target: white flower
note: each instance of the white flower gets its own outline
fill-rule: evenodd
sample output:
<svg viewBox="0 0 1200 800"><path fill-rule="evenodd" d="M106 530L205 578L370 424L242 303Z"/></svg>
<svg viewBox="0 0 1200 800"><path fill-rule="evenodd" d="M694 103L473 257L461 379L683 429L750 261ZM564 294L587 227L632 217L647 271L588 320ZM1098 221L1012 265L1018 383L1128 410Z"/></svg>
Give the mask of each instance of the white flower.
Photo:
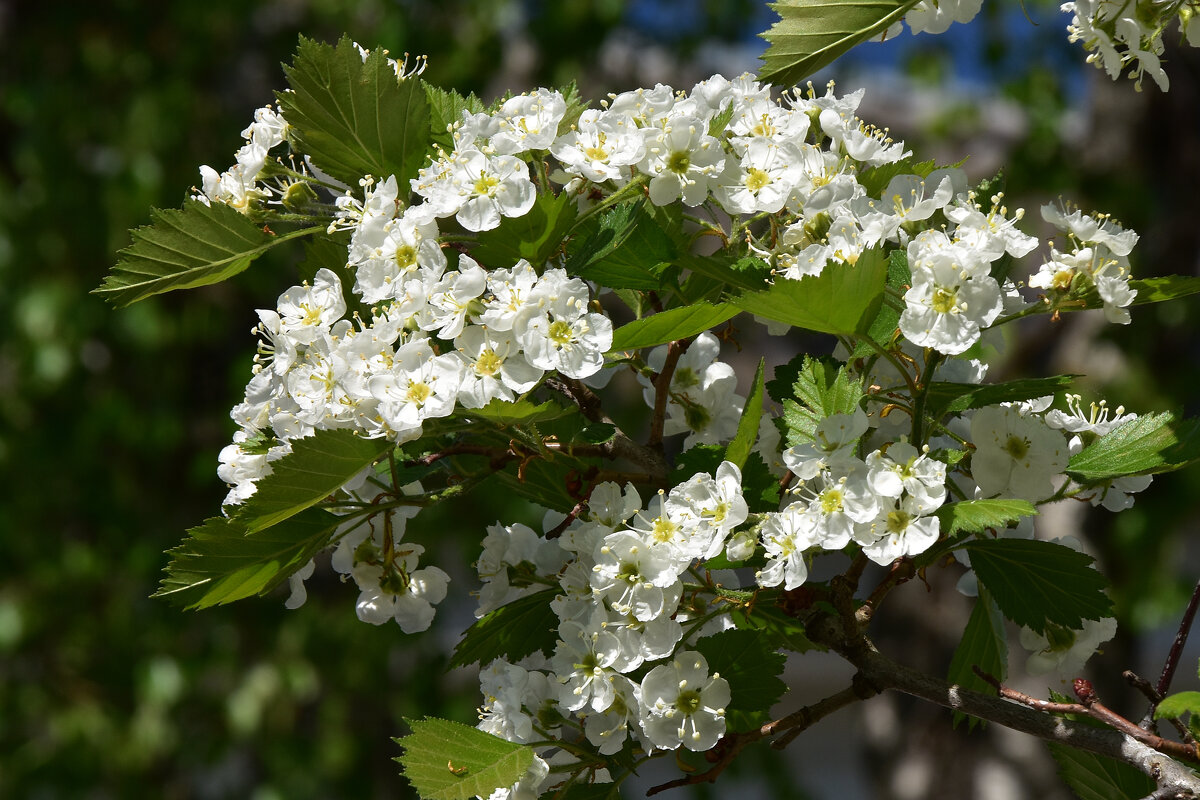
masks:
<svg viewBox="0 0 1200 800"><path fill-rule="evenodd" d="M631 117L613 112L590 109L584 111L575 127L569 132L558 138L551 146L551 152L560 162L566 172L596 183L612 180L620 185L628 181L631 167L641 161L645 152L645 140Z"/></svg>
<svg viewBox="0 0 1200 800"><path fill-rule="evenodd" d="M951 242L941 231L927 230L909 244L908 255L913 274L913 285L904 295L906 306L899 320L900 331L913 343L923 347L931 347L946 355L955 355L964 352L979 339L982 328L991 324L1000 315L1003 305L999 285L988 273L988 265L979 255Z"/></svg>
<svg viewBox="0 0 1200 800"><path fill-rule="evenodd" d="M804 583L809 575L804 555L806 550L817 545L820 537L812 516L804 513L803 503L794 503L776 514L769 514L761 526L760 535L768 564L754 576L760 586L776 586L783 583L786 590L794 589Z"/></svg>
<svg viewBox="0 0 1200 800"><path fill-rule="evenodd" d="M664 128L647 129L646 134L646 155L638 168L650 175L649 196L652 203L660 207L681 199L686 206L697 206L707 199L710 186L720 175L725 163L724 153L717 139L706 134L707 123L694 117L681 116L669 119Z"/></svg>
<svg viewBox="0 0 1200 800"><path fill-rule="evenodd" d="M278 297L277 310L280 323L280 332L298 343L308 344L312 342L344 315L346 310L340 280L331 270L322 269L317 272L312 285L293 286Z"/></svg>
<svg viewBox="0 0 1200 800"><path fill-rule="evenodd" d="M1028 628L1022 628L1019 636L1021 645L1031 653L1027 662L1027 670L1033 675L1056 674L1064 679L1070 679L1078 676L1087 660L1095 653L1100 645L1114 637L1116 629L1116 621L1112 617L1099 620L1084 620L1082 629L1074 630L1050 624L1042 635Z"/></svg>
<svg viewBox="0 0 1200 800"><path fill-rule="evenodd" d="M729 683L717 674L710 676L707 661L700 653L682 650L671 663L657 666L646 675L641 684L643 729L653 748L673 750L681 745L693 751L706 751L714 746L726 730L725 712L730 699Z"/></svg>
<svg viewBox="0 0 1200 800"><path fill-rule="evenodd" d="M665 548L653 547L633 532L616 532L605 537L599 544L595 552L591 585L596 594L608 600L613 609L621 613L632 614L637 620L648 621L665 614L672 614L682 592L682 585L678 578L680 570L670 552Z"/></svg>
<svg viewBox="0 0 1200 800"><path fill-rule="evenodd" d="M564 270L555 268L543 274L530 301L518 315L513 326L526 358L533 366L546 370L556 370L571 378L586 378L598 372L604 365L603 355L612 345L613 327L607 315L587 311L588 292L585 283L577 278L568 278Z"/></svg>
<svg viewBox="0 0 1200 800"><path fill-rule="evenodd" d="M940 529L939 517L923 515L930 513L930 509L915 496L909 495L900 500L892 499L882 505L879 518L872 527L872 531L879 538L863 545L863 551L873 562L885 566L898 558L919 554L931 547L938 540Z"/></svg>
<svg viewBox="0 0 1200 800"><path fill-rule="evenodd" d="M1016 408L990 406L976 411L971 424L971 438L977 449L971 458L972 475L985 497L1003 496L1024 499L1035 502L1045 499L1054 493L1052 479L1066 468L1070 456L1067 441L1061 433L1050 428L1037 416L1022 416Z"/></svg>

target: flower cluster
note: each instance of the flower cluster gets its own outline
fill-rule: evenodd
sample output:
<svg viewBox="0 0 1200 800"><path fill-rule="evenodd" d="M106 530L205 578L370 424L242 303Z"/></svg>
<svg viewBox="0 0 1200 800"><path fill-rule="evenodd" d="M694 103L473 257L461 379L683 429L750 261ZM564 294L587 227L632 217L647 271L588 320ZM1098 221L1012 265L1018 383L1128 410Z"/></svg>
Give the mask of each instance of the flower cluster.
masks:
<svg viewBox="0 0 1200 800"><path fill-rule="evenodd" d="M1067 29L1070 42L1081 42L1088 55L1087 60L1106 71L1110 78L1116 79L1127 67L1136 87L1140 89L1143 76L1148 73L1163 92L1168 90L1168 78L1160 63L1164 50L1163 35L1172 22L1178 21L1183 40L1193 46L1200 46L1200 22L1197 18L1197 4L1192 0L1141 0L1134 2L1119 0L1072 0L1061 5L1063 11L1073 15Z"/></svg>
<svg viewBox="0 0 1200 800"><path fill-rule="evenodd" d="M976 358L990 328L1069 302L1100 308L1111 322L1129 322L1129 255L1138 237L1106 217L1048 205L1042 215L1067 235L1068 247L1050 251L1028 284L1043 295L1024 298L1007 269L1039 247L998 195L979 197L960 170L919 168L901 144L855 116L863 94L791 93L779 97L749 77L713 77L682 93L662 85L612 96L598 109L583 109L547 88L506 99L487 111L465 110L412 181L366 174L330 193L330 180L291 170L286 180L330 201L312 206L327 237L345 246L345 261L280 294L274 309L258 310L259 353L243 401L231 412L240 429L219 457L231 515L303 438L338 429L401 448L427 437L470 439L470 427L523 400L565 399L599 427L613 428L598 396L616 371L632 371L655 418L654 456L666 460L661 438L683 435L684 456L709 467L671 481L656 460L615 480L597 477L604 468L642 453L624 432L602 445L536 431L508 440L489 470L518 459L517 482L535 459L596 458L563 478L575 509L547 514L542 535L520 522L489 527L478 558L478 618L543 592L556 620L554 647L495 660L482 671L481 729L517 743L539 743L539 759L510 794L534 796L554 769L579 760L544 741L570 741L608 757L626 748L709 751L727 731L727 710L739 695L706 658L704 638L729 629L761 591L783 594L807 583L813 560L833 551L885 566L919 557L944 538L946 504L996 498L1040 504L1073 497L1120 511L1150 480L1139 476L1081 484L1066 477L1070 457L1133 416L1067 397L1065 411L1023 393L977 402L987 366ZM844 336L832 360L795 359L810 381L771 390L783 414L738 393L736 369L721 359L722 338L708 330L655 339L673 344L615 352L612 313L621 300L640 317L691 303L668 279L658 292L612 291L570 272L572 247L595 232L588 223L618 205L632 214L663 206L703 207L715 221L707 227L764 287L891 260L883 336ZM449 588L445 571L419 563L425 547L404 537L425 493L380 465L353 477L327 506L347 518L330 539L333 569L358 586L357 615L373 625L394 619L406 633L427 629ZM267 152L287 142L287 122L273 109L261 109L233 168L221 176L205 167L203 200L259 214L279 191L268 186ZM493 243L547 195L569 209L572 227L552 231L565 242L527 259ZM910 15L929 31L978 7L969 2L918 6ZM310 565L294 575L289 606L302 604ZM931 412L933 386L951 395ZM689 287L697 275L668 264Z"/></svg>

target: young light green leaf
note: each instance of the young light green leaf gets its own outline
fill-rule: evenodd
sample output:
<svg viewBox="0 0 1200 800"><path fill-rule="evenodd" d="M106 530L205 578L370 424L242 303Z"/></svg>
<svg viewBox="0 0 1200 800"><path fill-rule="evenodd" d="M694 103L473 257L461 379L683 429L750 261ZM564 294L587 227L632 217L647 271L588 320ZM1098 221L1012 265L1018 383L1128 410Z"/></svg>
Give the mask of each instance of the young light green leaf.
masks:
<svg viewBox="0 0 1200 800"><path fill-rule="evenodd" d="M577 214L576 206L570 195L564 192L558 195L550 193L539 194L531 210L521 217L504 217L497 228L479 234L477 244L471 254L476 261L490 268L509 268L522 258L539 269L561 248L563 238L572 226Z"/></svg>
<svg viewBox="0 0 1200 800"><path fill-rule="evenodd" d="M472 727L444 719L428 718L421 720L405 719L414 733L394 740L404 748L404 753L395 759L403 766L403 773L424 800L469 800L477 796L488 797L496 789L509 787L521 779L532 764L534 752L530 747L510 742Z"/></svg>
<svg viewBox="0 0 1200 800"><path fill-rule="evenodd" d="M751 730L769 721L769 710L787 690L787 686L779 677L784 667L786 657L775 649L768 635L760 630L739 629L726 631L698 640L696 650L702 654L708 663L710 675L716 673L729 682L731 697L727 718L729 729L734 732Z"/></svg>
<svg viewBox="0 0 1200 800"><path fill-rule="evenodd" d="M448 152L453 150L453 137L448 128L462 120L464 111L475 114L484 112L485 105L473 92L465 96L451 90L446 90L422 81L429 109L431 141Z"/></svg>
<svg viewBox="0 0 1200 800"><path fill-rule="evenodd" d="M1194 691L1185 691L1168 695L1156 707L1154 713L1154 719L1162 719L1181 718L1184 714L1200 715L1200 692Z"/></svg>
<svg viewBox="0 0 1200 800"><path fill-rule="evenodd" d="M188 538L167 553L172 557L161 585L154 597L163 597L188 609L199 609L268 593L311 559L313 555L325 546L344 519L319 509L310 509L264 531L248 535L246 527L239 520L222 517L213 518L188 532Z"/></svg>
<svg viewBox="0 0 1200 800"><path fill-rule="evenodd" d="M308 228L281 235L272 234L229 206L221 203L206 204L189 198L180 209L152 210L152 224L132 230L132 245L120 251L117 264L101 286L92 291L118 306L125 306L154 295L174 290L193 288L222 281L246 269L252 261L271 248L284 242L319 231L324 228Z"/></svg>
<svg viewBox="0 0 1200 800"><path fill-rule="evenodd" d="M791 446L813 440L816 434L816 429L822 420L834 414L848 414L858 408L864 393L859 380L851 380L844 364L828 358L816 359L806 355L791 390L795 399L787 398L783 400L784 412L783 418L787 433L787 445Z"/></svg>
<svg viewBox="0 0 1200 800"><path fill-rule="evenodd" d="M392 443L385 439L368 439L356 435L350 430L318 430L312 437L293 440L291 453L271 464L273 473L258 480L256 493L234 512L234 517L251 533L263 530L321 501L337 490L366 467L372 464L392 448Z"/></svg>
<svg viewBox="0 0 1200 800"><path fill-rule="evenodd" d="M759 425L762 415L765 359L760 359L752 384L751 394L747 399L734 437L726 449L725 458L740 469L744 466L758 436Z"/></svg>
<svg viewBox="0 0 1200 800"><path fill-rule="evenodd" d="M661 312L623 325L615 331L611 353L639 349L690 337L712 328L732 318L739 312L738 308L728 304L698 303Z"/></svg>
<svg viewBox="0 0 1200 800"><path fill-rule="evenodd" d="M855 264L828 264L819 276L807 276L798 281L780 277L768 290L747 291L732 297L729 302L740 309L768 319L819 332L855 336L867 330L879 311L887 278L888 262L879 248L863 252Z"/></svg>
<svg viewBox="0 0 1200 800"><path fill-rule="evenodd" d="M276 95L298 149L308 155L316 167L349 186L357 187L359 179L368 174L382 180L395 174L403 197L407 197L408 184L428 158L431 140L429 105L423 83L415 78L400 80L380 49L373 50L365 61L351 40L345 36L333 47L302 37L293 65L284 68L291 90Z"/></svg>
<svg viewBox="0 0 1200 800"><path fill-rule="evenodd" d="M1156 787L1154 780L1130 765L1102 756L1057 743L1049 743L1048 747L1059 767L1059 774L1080 800L1134 800L1152 795Z"/></svg>
<svg viewBox="0 0 1200 800"><path fill-rule="evenodd" d="M998 606L1007 618L1040 634L1051 623L1078 630L1086 619L1096 620L1112 615L1112 603L1104 591L1108 585L1107 579L1092 566L1093 558L1069 547L1047 541L1014 539L989 539L970 542L966 547L979 582L991 593Z"/></svg>
<svg viewBox="0 0 1200 800"><path fill-rule="evenodd" d="M881 35L894 23L901 20L918 0L780 0L769 5L782 17L762 37L768 41L769 47L762 57L764 63L758 75L760 81L793 86L828 64L855 45Z"/></svg>
<svg viewBox="0 0 1200 800"><path fill-rule="evenodd" d="M994 601L985 589L981 589L970 618L952 658L947 678L950 684L989 694L996 694L995 688L976 674L975 666L998 681L1003 682L1006 677L1008 652L1004 620ZM981 721L956 712L954 722L955 726L964 718L969 720L967 728L972 729Z"/></svg>
<svg viewBox="0 0 1200 800"><path fill-rule="evenodd" d="M943 537L951 537L961 533L978 533L990 530L1002 530L1017 522L1023 517L1038 515L1036 507L1028 501L1016 499L982 499L947 503L940 507L936 513L940 521L940 529Z"/></svg>
<svg viewBox="0 0 1200 800"><path fill-rule="evenodd" d="M1095 483L1126 475L1159 473L1178 469L1200 459L1200 420L1192 419L1178 420L1172 412L1162 412L1142 415L1119 426L1090 444L1071 458L1066 473L1081 484Z"/></svg>
<svg viewBox="0 0 1200 800"><path fill-rule="evenodd" d="M477 663L484 667L499 657L514 662L539 650L548 656L553 652L557 638L558 619L549 604L557 594L557 589L549 588L520 598L495 610L473 623L456 646L450 662L451 667L467 666Z"/></svg>
<svg viewBox="0 0 1200 800"><path fill-rule="evenodd" d="M1060 375L1051 377L1017 380L994 384L975 384L934 381L929 383L926 404L927 414L938 419L943 415L1008 402L1027 400L1051 395L1070 388L1077 375Z"/></svg>

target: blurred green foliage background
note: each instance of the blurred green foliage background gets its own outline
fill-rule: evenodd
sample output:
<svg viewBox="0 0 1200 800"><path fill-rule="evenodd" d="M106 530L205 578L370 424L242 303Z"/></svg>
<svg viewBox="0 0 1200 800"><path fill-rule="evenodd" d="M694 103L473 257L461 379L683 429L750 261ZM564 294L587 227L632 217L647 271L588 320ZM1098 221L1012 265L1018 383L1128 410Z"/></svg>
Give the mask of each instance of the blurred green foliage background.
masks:
<svg viewBox="0 0 1200 800"><path fill-rule="evenodd" d="M270 100L300 34L332 42L344 31L364 45L428 54L430 81L483 95L579 79L585 96L673 79L681 86L744 58L770 17L758 1L722 2L375 0L40 3L9 1L0 6L0 308L6 326L0 345L0 798L236 798L397 797L409 792L391 760L404 715L435 714L466 721L473 717L478 685L469 673L442 675L455 623L415 637L361 624L353 616L354 591L318 571L302 611L285 612L281 596L193 614L151 599L165 556L187 528L216 513L225 490L215 476L216 455L234 429L226 416L249 375L255 307L268 307L295 276L293 261L264 259L232 282L112 310L90 294L151 206L178 207L203 163L227 167L254 109ZM993 19L978 48L983 82L1028 114L1008 174L1012 190L1034 197L1065 193L1113 210L1155 243L1139 265L1143 274L1195 271L1196 204L1183 176L1200 174L1194 161L1169 174L1152 169L1163 152L1196 158L1200 79L1176 78L1172 95L1131 100L1128 85L1116 88L1137 114L1103 106L1113 87L1096 88L1083 114L1111 115L1118 132L1111 151L1083 151L1062 133L1076 91L1095 76L1066 75L1048 53L1067 46L1058 24L1038 33L1053 44L1012 54L1006 16ZM1116 569L1121 614L1145 628L1177 614L1190 583L1181 529L1199 479L1186 475L1156 483L1157 492L1097 538L1108 566ZM1137 315L1131 329L1105 333L1146 356L1117 370L1118 400L1137 410L1170 407L1195 394L1197 316L1188 309ZM453 540L463 571L486 524L520 512L495 499L436 514L422 524L464 532ZM968 141L988 125L970 99L903 132L917 149L934 140ZM925 39L898 63L936 90L956 58ZM1062 369L1037 346L1009 357L1022 368Z"/></svg>

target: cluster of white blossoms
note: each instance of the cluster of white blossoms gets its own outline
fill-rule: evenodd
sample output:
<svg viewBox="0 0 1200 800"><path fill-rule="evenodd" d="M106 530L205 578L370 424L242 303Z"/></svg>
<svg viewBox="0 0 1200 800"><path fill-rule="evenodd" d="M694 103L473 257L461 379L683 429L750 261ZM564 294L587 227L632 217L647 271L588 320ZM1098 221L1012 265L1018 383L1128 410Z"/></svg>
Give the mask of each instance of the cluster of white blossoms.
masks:
<svg viewBox="0 0 1200 800"><path fill-rule="evenodd" d="M1087 60L1106 71L1110 78L1115 79L1127 69L1139 90L1143 76L1148 73L1163 91L1168 91L1168 79L1161 63L1164 47L1163 36L1169 26L1177 21L1182 40L1193 46L1200 46L1200 5L1193 0L1073 0L1061 5L1062 11L1073 15L1067 29L1070 42L1081 42L1088 55Z"/></svg>
<svg viewBox="0 0 1200 800"><path fill-rule="evenodd" d="M725 711L731 699L728 681L711 672L703 655L691 649L696 639L733 626L725 613L704 611L686 596L698 588L690 572L724 550L731 533L748 519L738 468L724 461L714 474L699 473L667 493L659 493L645 509L632 484L601 483L590 494L587 517L573 520L554 538L547 538L520 524L491 526L476 567L482 583L478 616L550 584L562 590L550 604L559 620L557 650L548 658L538 651L516 663L497 661L482 672L481 729L515 742L528 743L544 739L545 733L563 737L570 719L599 754L616 754L632 735L648 750L686 748L696 751L709 750L726 731ZM547 516L548 531L562 516ZM547 719L557 723L547 730Z"/></svg>
<svg viewBox="0 0 1200 800"><path fill-rule="evenodd" d="M632 484L601 482L587 490L571 516L548 514L543 536L521 523L489 527L478 561L478 617L551 586L559 640L551 656L540 651L484 668L480 728L518 743L574 738L609 756L634 740L643 750L710 750L725 733L731 685L709 667L701 640L734 625L721 586L747 594L764 587L799 588L819 553L851 550L882 566L926 552L943 534L937 512L950 499L1011 498L1040 503L1073 496L1120 511L1150 479L1126 478L1080 488L1064 476L1071 454L1133 416L1068 398L1066 411L1050 409L1052 397L950 413L922 435L914 382L981 383L987 368L971 356L990 326L1064 299L1098 294L1108 320L1126 323L1132 298L1127 258L1138 237L1106 217L1047 205L1042 215L1067 235L1070 247L1050 253L1028 284L1046 293L1036 301L1024 299L999 262L1029 256L1040 242L1016 228L1023 211L1008 212L1001 194L979 199L956 168L909 174L904 146L855 116L862 94L790 93L778 98L750 77L713 77L682 93L663 85L611 96L602 108L573 112L560 92L544 89L507 99L489 113L466 112L451 128L452 150L437 149L407 187L394 176L366 176L325 205L328 231L349 239L342 269L323 268L258 313L259 354L243 400L231 412L240 429L219 457L231 507L245 502L297 440L331 428L401 444L420 439L437 419L474 420L488 406L543 396L551 376L603 388L614 370L632 368L666 436L685 435L683 447L730 444L749 410L716 334L700 332L682 352L611 353L615 332L598 287L568 273L562 247L541 264L483 255L504 250L475 248L476 235L528 214L543 192L568 193L583 218L616 196L723 211L729 247L754 256L764 281L803 279L831 268L852 269L869 249L906 264L911 278L889 288L897 329L869 358L855 358L841 345L839 367L867 398L841 413L815 413L810 435L790 431L786 450L771 410L762 413L751 456L782 492L778 506L750 513L741 469L730 460L655 494L646 506ZM332 567L358 586L357 616L375 625L394 619L406 633L427 629L449 586L445 571L419 565L425 549L405 539L406 520L415 514L389 476L367 469L340 491L361 509L337 534ZM269 151L286 143L287 122L272 109L260 109L235 166L221 176L205 167L203 199L253 213L275 195L262 179ZM502 796L533 796L567 750L539 746L541 754L524 780ZM746 568L714 583L706 565L717 558ZM302 604L310 565L293 577L289 607ZM937 14L963 15L972 5L932 5ZM307 173L289 172L293 185L307 185Z"/></svg>

